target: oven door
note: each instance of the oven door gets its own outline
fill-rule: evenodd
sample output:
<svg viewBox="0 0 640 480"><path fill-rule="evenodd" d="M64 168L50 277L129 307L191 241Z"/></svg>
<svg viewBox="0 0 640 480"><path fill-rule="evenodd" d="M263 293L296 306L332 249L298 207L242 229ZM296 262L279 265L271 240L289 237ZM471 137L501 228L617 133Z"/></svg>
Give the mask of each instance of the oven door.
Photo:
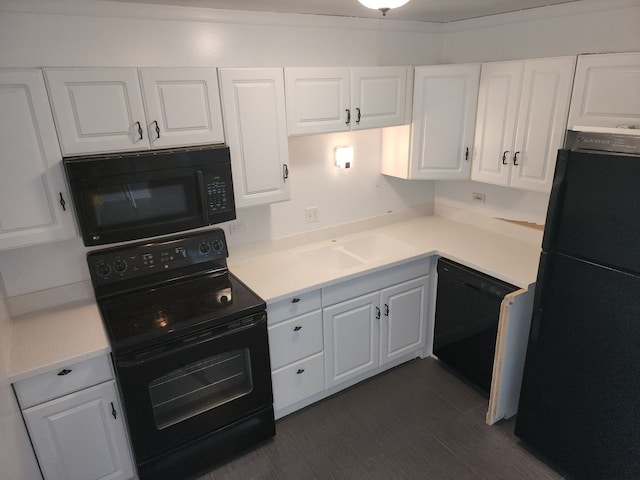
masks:
<svg viewBox="0 0 640 480"><path fill-rule="evenodd" d="M273 403L265 312L254 316L234 321L230 324L199 332L177 341L123 357L116 358L116 368L137 463L141 463L171 449L216 431Z"/></svg>

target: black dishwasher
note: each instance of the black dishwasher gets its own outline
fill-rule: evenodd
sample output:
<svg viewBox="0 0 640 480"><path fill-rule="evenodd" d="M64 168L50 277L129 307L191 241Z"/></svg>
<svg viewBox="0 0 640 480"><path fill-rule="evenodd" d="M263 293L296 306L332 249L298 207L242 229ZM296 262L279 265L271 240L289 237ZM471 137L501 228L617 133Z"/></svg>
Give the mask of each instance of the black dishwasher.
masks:
<svg viewBox="0 0 640 480"><path fill-rule="evenodd" d="M488 395L490 390L497 333L501 302L506 295L519 288L503 282L447 259L440 257L437 268L438 276L434 339L434 354L442 362L483 391Z"/></svg>

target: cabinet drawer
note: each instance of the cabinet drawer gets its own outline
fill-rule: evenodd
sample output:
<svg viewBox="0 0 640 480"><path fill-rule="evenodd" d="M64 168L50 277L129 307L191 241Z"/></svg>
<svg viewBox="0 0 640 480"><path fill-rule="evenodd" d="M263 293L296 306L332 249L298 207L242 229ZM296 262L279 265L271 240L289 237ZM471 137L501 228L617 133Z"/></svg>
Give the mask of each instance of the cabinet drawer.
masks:
<svg viewBox="0 0 640 480"><path fill-rule="evenodd" d="M298 295L293 295L290 297L267 305L268 320L268 324L272 325L295 316L304 314L313 310L321 308L321 290L316 290Z"/></svg>
<svg viewBox="0 0 640 480"><path fill-rule="evenodd" d="M315 311L283 322L269 328L269 343L271 363L271 368L275 370L283 366L301 359L308 356L323 351L322 313L320 309Z"/></svg>
<svg viewBox="0 0 640 480"><path fill-rule="evenodd" d="M274 408L277 410L284 408L317 393L324 389L324 354L320 353L284 368L277 370L272 373L272 378L274 397Z"/></svg>
<svg viewBox="0 0 640 480"><path fill-rule="evenodd" d="M103 355L94 358L71 364L49 372L17 382L14 385L21 409L24 409L97 384L113 378L113 374L109 355Z"/></svg>

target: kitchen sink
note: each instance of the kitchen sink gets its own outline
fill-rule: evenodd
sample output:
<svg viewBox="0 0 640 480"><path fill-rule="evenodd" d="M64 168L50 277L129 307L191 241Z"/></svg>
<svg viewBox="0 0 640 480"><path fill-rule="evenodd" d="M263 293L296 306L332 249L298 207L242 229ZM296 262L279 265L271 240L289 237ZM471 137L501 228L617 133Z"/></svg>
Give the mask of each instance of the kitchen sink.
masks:
<svg viewBox="0 0 640 480"><path fill-rule="evenodd" d="M321 269L325 271L338 271L347 269L390 256L391 254L407 253L413 250L412 246L383 234L376 233L359 236L345 241L333 241L332 244L299 252L295 255L297 260L304 263L307 267Z"/></svg>
<svg viewBox="0 0 640 480"><path fill-rule="evenodd" d="M364 262L367 262L387 257L392 254L405 253L409 253L414 247L383 234L375 233L351 239L341 243L340 248L346 252L360 259Z"/></svg>
<svg viewBox="0 0 640 480"><path fill-rule="evenodd" d="M296 253L297 260L303 263L309 268L320 269L324 271L338 271L348 269L362 264L365 262L346 252L338 245L330 245Z"/></svg>

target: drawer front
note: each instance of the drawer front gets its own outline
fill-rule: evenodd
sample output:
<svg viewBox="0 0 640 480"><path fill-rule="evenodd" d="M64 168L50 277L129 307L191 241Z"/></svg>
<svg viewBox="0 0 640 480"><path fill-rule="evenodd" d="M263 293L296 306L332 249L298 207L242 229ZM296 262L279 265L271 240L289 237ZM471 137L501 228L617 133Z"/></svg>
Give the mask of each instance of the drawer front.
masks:
<svg viewBox="0 0 640 480"><path fill-rule="evenodd" d="M324 354L320 353L284 368L277 370L272 373L272 378L274 397L274 409L278 410L286 407L324 390Z"/></svg>
<svg viewBox="0 0 640 480"><path fill-rule="evenodd" d="M62 396L106 381L114 377L109 355L101 355L101 356L79 362L33 377L18 382L14 385L21 409L27 408Z"/></svg>
<svg viewBox="0 0 640 480"><path fill-rule="evenodd" d="M321 308L321 290L315 290L299 295L293 295L288 298L267 305L268 324L272 325L287 319Z"/></svg>
<svg viewBox="0 0 640 480"><path fill-rule="evenodd" d="M282 322L268 328L269 334L269 344L271 364L271 368L274 370L308 356L323 351L323 340L322 313L320 309L316 311Z"/></svg>

